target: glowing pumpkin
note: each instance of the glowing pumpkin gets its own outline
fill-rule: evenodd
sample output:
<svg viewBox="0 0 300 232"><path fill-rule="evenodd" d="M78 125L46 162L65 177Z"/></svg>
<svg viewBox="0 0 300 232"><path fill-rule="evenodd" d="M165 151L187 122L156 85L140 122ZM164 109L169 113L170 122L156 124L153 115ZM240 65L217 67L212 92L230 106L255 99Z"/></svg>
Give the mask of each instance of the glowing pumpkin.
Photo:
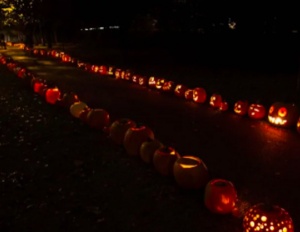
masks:
<svg viewBox="0 0 300 232"><path fill-rule="evenodd" d="M258 119L256 120L263 119L266 115L266 110L264 106L260 104L251 104L249 107L248 112L248 116L253 119Z"/></svg>
<svg viewBox="0 0 300 232"><path fill-rule="evenodd" d="M243 219L243 228L245 232L254 232L259 231L263 232L267 231L290 232L294 232L294 228L293 221L288 212L284 209L278 206L274 205L268 205L263 203L259 203L251 207L246 213Z"/></svg>
<svg viewBox="0 0 300 232"><path fill-rule="evenodd" d="M134 83L138 83L139 77L138 75L133 75L132 78L132 82Z"/></svg>
<svg viewBox="0 0 300 232"><path fill-rule="evenodd" d="M230 181L222 179L213 179L207 183L206 188L205 186L204 202L207 209L214 213L221 214L227 214L232 213L236 204L237 200L237 192L234 186Z"/></svg>
<svg viewBox="0 0 300 232"><path fill-rule="evenodd" d="M215 94L217 93L213 94L210 98L210 103L209 101L210 106L214 107L215 108L219 108L221 103L222 103L222 96L219 94Z"/></svg>
<svg viewBox="0 0 300 232"><path fill-rule="evenodd" d="M165 79L161 78L159 78L156 82L155 87L157 88L155 89L161 90L166 81Z"/></svg>
<svg viewBox="0 0 300 232"><path fill-rule="evenodd" d="M27 70L24 68L22 68L18 71L17 76L20 78L24 78L24 77L26 74Z"/></svg>
<svg viewBox="0 0 300 232"><path fill-rule="evenodd" d="M295 126L297 123L299 116L299 109L295 104L279 102L276 102L270 106L268 113L268 121L272 124L281 127L288 127Z"/></svg>
<svg viewBox="0 0 300 232"><path fill-rule="evenodd" d="M196 87L198 88L193 89L193 101L199 103L204 103L206 99L207 96L206 91L204 88Z"/></svg>
<svg viewBox="0 0 300 232"><path fill-rule="evenodd" d="M172 147L168 146L163 146L155 151L153 157L153 164L156 170L163 176L172 176L173 174L173 168L174 164L179 157L180 159L180 156L178 152Z"/></svg>
<svg viewBox="0 0 300 232"><path fill-rule="evenodd" d="M179 84L177 85L176 86L174 92L175 95L179 97L185 97L185 93L188 89L185 85Z"/></svg>
<svg viewBox="0 0 300 232"><path fill-rule="evenodd" d="M79 116L82 110L86 109L84 108L89 108L87 104L85 102L79 101L74 103L70 106L70 112L73 117L78 118L79 118Z"/></svg>
<svg viewBox="0 0 300 232"><path fill-rule="evenodd" d="M227 111L229 107L228 102L223 100L220 105L219 108L220 111Z"/></svg>
<svg viewBox="0 0 300 232"><path fill-rule="evenodd" d="M139 76L138 80L138 84L141 86L146 86L148 82L148 78L145 76Z"/></svg>
<svg viewBox="0 0 300 232"><path fill-rule="evenodd" d="M149 164L152 163L154 154L155 151L160 148L163 147L163 144L159 141L155 139L150 139L150 137L147 141L143 142L140 148L140 154L141 158L144 162Z"/></svg>
<svg viewBox="0 0 300 232"><path fill-rule="evenodd" d="M209 175L208 174L208 170L206 166L200 158L193 156L182 156L175 161L173 168L173 172L175 180L177 183L181 188L190 189L198 189L205 186L207 184Z"/></svg>
<svg viewBox="0 0 300 232"><path fill-rule="evenodd" d="M128 129L136 126L136 124L133 120L125 118L123 118L115 121L110 125L109 132L109 138L113 140L112 141L119 145L122 145L124 140L125 134Z"/></svg>
<svg viewBox="0 0 300 232"><path fill-rule="evenodd" d="M248 101L242 100L237 101L234 105L234 112L239 115L242 116L246 115L248 111L248 107L249 107Z"/></svg>
<svg viewBox="0 0 300 232"><path fill-rule="evenodd" d="M155 88L156 87L156 83L158 80L158 78L153 76L151 76L150 78L149 76L148 82L148 86L152 88Z"/></svg>
<svg viewBox="0 0 300 232"><path fill-rule="evenodd" d="M110 117L108 112L106 110L102 109L93 109L89 111L87 115L87 124L92 128L100 130L104 130L107 126L109 126L110 121Z"/></svg>
<svg viewBox="0 0 300 232"><path fill-rule="evenodd" d="M164 92L173 92L175 88L176 87L175 82L171 81L167 81L163 84L162 89Z"/></svg>
<svg viewBox="0 0 300 232"><path fill-rule="evenodd" d="M195 92L191 89L187 89L184 94L185 99L188 100L193 100L193 92Z"/></svg>
<svg viewBox="0 0 300 232"><path fill-rule="evenodd" d="M58 100L60 97L61 93L59 89L60 88L55 87L53 88L48 88L45 93L45 98L47 103L51 104L55 104Z"/></svg>
<svg viewBox="0 0 300 232"><path fill-rule="evenodd" d="M103 65L102 64L99 68L99 73L102 75L106 75L107 73L107 67Z"/></svg>
<svg viewBox="0 0 300 232"><path fill-rule="evenodd" d="M116 69L112 66L109 66L108 69L107 74L113 76L114 75L114 71Z"/></svg>
<svg viewBox="0 0 300 232"><path fill-rule="evenodd" d="M115 69L114 74L115 78L117 79L121 79L121 71L123 70L119 69Z"/></svg>
<svg viewBox="0 0 300 232"><path fill-rule="evenodd" d="M147 141L150 137L150 139L154 139L154 134L152 130L148 127L144 125L137 125L137 126L129 128L126 132L124 137L124 141L123 144L126 151L128 155L132 156L136 156L140 155L140 148L143 142Z"/></svg>
<svg viewBox="0 0 300 232"><path fill-rule="evenodd" d="M124 79L128 81L132 80L131 79L131 75L132 75L130 70L126 70L124 74Z"/></svg>

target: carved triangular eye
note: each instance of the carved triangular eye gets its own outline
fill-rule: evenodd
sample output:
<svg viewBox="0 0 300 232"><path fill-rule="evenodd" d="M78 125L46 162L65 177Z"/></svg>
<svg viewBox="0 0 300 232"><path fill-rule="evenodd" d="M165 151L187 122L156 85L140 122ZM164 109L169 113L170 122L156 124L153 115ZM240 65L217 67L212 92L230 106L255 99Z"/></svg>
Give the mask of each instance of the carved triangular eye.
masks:
<svg viewBox="0 0 300 232"><path fill-rule="evenodd" d="M279 108L278 112L278 116L283 117L285 117L287 114L287 109L284 107L280 107L282 108Z"/></svg>
<svg viewBox="0 0 300 232"><path fill-rule="evenodd" d="M272 114L274 110L274 106L271 106L269 110L269 114Z"/></svg>

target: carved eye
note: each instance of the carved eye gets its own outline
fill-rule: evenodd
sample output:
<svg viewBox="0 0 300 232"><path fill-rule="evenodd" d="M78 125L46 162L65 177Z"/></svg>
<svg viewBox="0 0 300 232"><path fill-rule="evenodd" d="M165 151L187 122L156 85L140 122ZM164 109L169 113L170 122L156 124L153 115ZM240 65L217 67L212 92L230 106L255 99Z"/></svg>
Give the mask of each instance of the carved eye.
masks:
<svg viewBox="0 0 300 232"><path fill-rule="evenodd" d="M274 106L271 106L269 110L269 114L272 114L274 110Z"/></svg>
<svg viewBox="0 0 300 232"><path fill-rule="evenodd" d="M279 108L278 112L278 116L283 117L285 117L287 114L287 109L284 107L280 107L282 108Z"/></svg>

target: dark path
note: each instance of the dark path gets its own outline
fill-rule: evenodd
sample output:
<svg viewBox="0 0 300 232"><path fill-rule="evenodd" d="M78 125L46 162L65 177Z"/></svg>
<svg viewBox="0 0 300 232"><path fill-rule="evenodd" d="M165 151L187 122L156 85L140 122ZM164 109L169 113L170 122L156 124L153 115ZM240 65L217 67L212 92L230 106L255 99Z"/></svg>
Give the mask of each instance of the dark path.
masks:
<svg viewBox="0 0 300 232"><path fill-rule="evenodd" d="M237 186L239 197L244 204L253 204L267 200L279 205L288 210L293 218L296 228L300 228L299 208L300 202L299 198L300 190L299 174L300 164L300 136L293 130L285 130L273 127L266 122L257 122L228 113L217 112L206 106L180 100L173 96L169 96L134 85L107 77L102 77L92 74L45 59L28 58L19 50L7 50L8 54L12 55L14 59L24 63L41 77L56 82L62 90L77 92L81 99L86 102L92 107L104 108L111 114L112 120L122 117L128 117L148 125L153 129L158 139L177 148L181 155L191 154L199 156L207 165L212 177L218 177L230 180ZM108 157L107 166L117 162L116 166L111 166L119 173L123 171L121 180L119 175L97 171L97 178L103 179L102 174L111 180L107 185L116 185L105 191L102 196L110 203L114 200L119 207L113 206L106 213L117 221L107 221L107 227L118 229L116 222L123 223L130 229L138 231L142 228L151 231L165 231L172 228L173 231L238 231L240 220L230 217L221 217L212 215L203 208L201 196L197 198L193 193L181 193L167 180L161 180L152 170L126 157L122 157L121 161L104 154L102 162ZM96 150L103 150L90 143L97 141L92 135L83 138L78 125L76 136L70 135L77 143L68 142L78 148L79 137L83 139L83 146L88 147L86 152L89 157L96 155ZM165 199L157 205L149 194ZM130 220L142 223L137 225L128 225ZM155 189L158 185L153 183L159 179L160 189ZM92 193L96 187L87 184ZM124 177L129 182L124 187ZM138 175L142 172L141 179L137 181ZM58 146L58 142L53 141L53 146ZM98 143L105 143L103 137ZM116 148L109 147L109 153ZM120 184L125 190L119 191ZM129 166L122 167L127 161ZM53 127L59 126L52 122ZM145 209L144 216L141 207ZM43 106L45 109L52 106ZM10 150L15 148L7 146ZM61 150L59 156L64 154ZM136 194L138 199L132 197ZM63 115L66 121L67 115ZM87 136L86 130L83 134ZM95 168L95 164L90 164ZM158 192L163 195L158 196Z"/></svg>

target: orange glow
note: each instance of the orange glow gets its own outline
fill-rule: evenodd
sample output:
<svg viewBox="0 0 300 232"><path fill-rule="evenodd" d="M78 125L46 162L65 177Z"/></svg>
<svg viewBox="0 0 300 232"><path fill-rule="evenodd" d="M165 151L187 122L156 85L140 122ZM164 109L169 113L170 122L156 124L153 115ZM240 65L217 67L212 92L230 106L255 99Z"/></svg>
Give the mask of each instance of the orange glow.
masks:
<svg viewBox="0 0 300 232"><path fill-rule="evenodd" d="M287 114L287 109L284 107L280 107L282 108L279 108L278 112L278 116L283 117L285 117Z"/></svg>
<svg viewBox="0 0 300 232"><path fill-rule="evenodd" d="M201 163L201 160L199 158L192 156L185 156L180 159L180 167L187 169L192 168L198 167Z"/></svg>
<svg viewBox="0 0 300 232"><path fill-rule="evenodd" d="M269 115L268 118L269 122L276 125L285 125L287 122L287 120L279 117L273 117Z"/></svg>

